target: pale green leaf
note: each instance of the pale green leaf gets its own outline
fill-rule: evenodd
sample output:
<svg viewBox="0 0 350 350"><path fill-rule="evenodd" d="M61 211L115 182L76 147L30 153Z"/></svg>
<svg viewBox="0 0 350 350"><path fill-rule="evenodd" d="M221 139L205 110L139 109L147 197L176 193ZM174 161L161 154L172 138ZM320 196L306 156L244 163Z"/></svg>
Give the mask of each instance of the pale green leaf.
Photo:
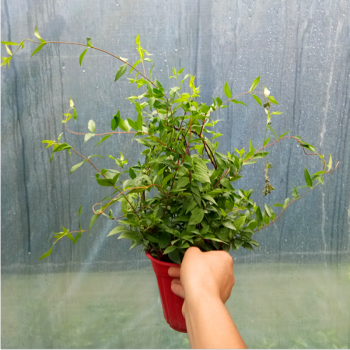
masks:
<svg viewBox="0 0 350 350"><path fill-rule="evenodd" d="M111 230L107 236L109 236L123 232L127 230L126 227L122 226L118 226L116 227L112 230Z"/></svg>
<svg viewBox="0 0 350 350"><path fill-rule="evenodd" d="M170 246L168 247L164 250L163 255L165 255L172 252L178 248L175 246Z"/></svg>
<svg viewBox="0 0 350 350"><path fill-rule="evenodd" d="M81 67L83 60L83 59L88 49L85 49L79 57L79 63Z"/></svg>
<svg viewBox="0 0 350 350"><path fill-rule="evenodd" d="M51 247L48 252L47 252L40 257L39 260L41 260L49 256L50 255L51 255L53 248L54 247Z"/></svg>
<svg viewBox="0 0 350 350"><path fill-rule="evenodd" d="M240 230L244 224L246 219L246 217L245 216L241 216L233 222L233 224L237 230Z"/></svg>
<svg viewBox="0 0 350 350"><path fill-rule="evenodd" d="M43 43L39 45L33 52L31 56L31 57L35 55L37 53L42 49L42 47L46 45L47 44Z"/></svg>
<svg viewBox="0 0 350 350"><path fill-rule="evenodd" d="M84 142L86 142L91 138L95 136L95 134L93 133L86 133L84 138Z"/></svg>
<svg viewBox="0 0 350 350"><path fill-rule="evenodd" d="M71 168L70 173L71 174L83 164L86 160L83 160L83 161L75 165Z"/></svg>
<svg viewBox="0 0 350 350"><path fill-rule="evenodd" d="M249 91L253 91L257 86L258 85L260 80L260 76L258 76L252 83L251 87Z"/></svg>
<svg viewBox="0 0 350 350"><path fill-rule="evenodd" d="M110 136L111 138L111 134L107 135L105 135L95 146L95 147L99 144L103 142L109 138Z"/></svg>
<svg viewBox="0 0 350 350"><path fill-rule="evenodd" d="M88 129L89 129L91 133L95 133L95 122L92 120L90 120L88 124Z"/></svg>
<svg viewBox="0 0 350 350"><path fill-rule="evenodd" d="M224 90L226 97L230 99L232 97L232 93L230 88L227 82L225 82L224 89Z"/></svg>
<svg viewBox="0 0 350 350"><path fill-rule="evenodd" d="M253 94L252 94L253 97L260 106L262 106L262 104L261 100L257 95Z"/></svg>

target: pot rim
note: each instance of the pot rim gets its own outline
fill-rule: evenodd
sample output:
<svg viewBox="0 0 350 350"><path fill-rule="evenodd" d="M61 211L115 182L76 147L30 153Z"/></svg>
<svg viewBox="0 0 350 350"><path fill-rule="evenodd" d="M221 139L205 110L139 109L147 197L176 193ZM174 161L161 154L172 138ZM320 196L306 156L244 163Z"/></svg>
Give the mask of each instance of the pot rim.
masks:
<svg viewBox="0 0 350 350"><path fill-rule="evenodd" d="M147 257L153 262L162 266L170 267L173 266L178 267L181 265L174 263L170 263L161 261L155 258L147 251L146 254Z"/></svg>

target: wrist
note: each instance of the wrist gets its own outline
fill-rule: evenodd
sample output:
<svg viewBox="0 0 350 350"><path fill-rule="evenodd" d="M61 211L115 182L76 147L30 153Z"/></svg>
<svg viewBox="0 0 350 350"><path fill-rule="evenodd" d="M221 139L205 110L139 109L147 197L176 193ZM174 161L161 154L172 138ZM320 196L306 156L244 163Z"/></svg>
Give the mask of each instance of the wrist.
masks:
<svg viewBox="0 0 350 350"><path fill-rule="evenodd" d="M215 291L206 289L193 288L193 289L185 291L185 300L183 308L183 313L185 318L190 313L199 309L205 308L208 304L224 304L220 297L219 293Z"/></svg>

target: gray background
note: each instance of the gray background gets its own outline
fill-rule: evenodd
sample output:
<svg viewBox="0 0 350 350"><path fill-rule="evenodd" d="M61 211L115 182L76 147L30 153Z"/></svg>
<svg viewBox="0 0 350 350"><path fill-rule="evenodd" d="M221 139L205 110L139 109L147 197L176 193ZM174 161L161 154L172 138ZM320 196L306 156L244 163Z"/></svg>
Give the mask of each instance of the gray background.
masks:
<svg viewBox="0 0 350 350"><path fill-rule="evenodd" d="M325 186L319 186L306 197L292 205L276 224L254 236L261 244L260 251L237 251L233 254L236 266L236 299L229 304L249 347L312 347L349 346L350 322L346 311L350 306L345 296L350 286L350 180L349 173L350 139L349 135L350 113L349 85L350 75L350 4L347 0L327 1L252 1L89 1L1 0L1 39L18 42L25 38L35 39L33 32L36 25L43 39L84 43L89 36L95 46L136 62L135 37L140 34L142 46L154 55L154 76L167 88L173 86L171 67L185 67L184 72L194 74L201 89L202 101L211 103L211 96L224 98L223 85L228 81L234 95L246 91L258 74L279 102L277 108L283 115L273 117L272 125L278 134L289 130L315 146L320 153L340 161L338 170L325 177ZM110 120L119 108L123 117L135 118L134 109L126 99L134 90L125 77L114 83L114 77L120 62L102 53L89 50L81 67L78 60L83 47L47 44L39 54L29 58L36 45L29 43L12 60L10 70L2 66L1 87L2 187L1 205L2 317L2 342L5 347L188 347L186 336L174 332L163 322L155 279L145 256L136 249L129 251L129 243L107 235L114 223L100 217L91 233L85 234L74 248L68 239L57 244L51 257L39 262L38 258L51 246L53 232L60 232L62 225L72 230L78 229L78 208L82 203L82 224L87 227L92 214L91 207L110 192L95 183L93 168L85 164L70 176L70 168L80 160L77 154L57 153L50 165L50 152L40 142L44 139L54 139L63 131L62 116L69 108L69 96L74 100L78 115L78 123L70 122L70 129L88 133L87 124L91 118L96 122L96 133L109 131ZM263 162L245 167L243 177L235 187L255 190L253 197L257 203L280 203L291 194L292 187L304 184L304 166L314 173L321 165L315 157L306 157L293 140L285 140L270 149L269 161L273 164L269 177L276 190L266 198L261 195L264 183ZM249 95L242 100L249 106L233 105L217 113L219 131L224 134L220 141L220 151L224 152L248 146L251 138L255 147L261 147L264 135L265 115ZM131 165L140 159L141 146L126 135L117 135L95 148L97 136L84 144L83 137L65 132L62 139L86 156L96 154L117 156L121 150ZM115 166L113 160L93 158L98 168ZM89 296L78 298L78 291L90 291ZM311 312L310 295L318 300ZM310 336L318 331L324 332L313 340ZM128 305L127 310L120 310L121 305ZM117 294L122 288L124 297Z"/></svg>

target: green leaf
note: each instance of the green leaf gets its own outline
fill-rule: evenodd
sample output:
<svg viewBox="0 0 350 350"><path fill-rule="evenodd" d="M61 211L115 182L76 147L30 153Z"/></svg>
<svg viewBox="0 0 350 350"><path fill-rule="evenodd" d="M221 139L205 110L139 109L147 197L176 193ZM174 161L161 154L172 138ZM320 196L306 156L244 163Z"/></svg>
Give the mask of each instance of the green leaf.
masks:
<svg viewBox="0 0 350 350"><path fill-rule="evenodd" d="M277 135L273 129L269 124L268 127L272 132L275 136L277 139Z"/></svg>
<svg viewBox="0 0 350 350"><path fill-rule="evenodd" d="M304 175L306 183L308 187L312 188L313 184L311 177L305 165Z"/></svg>
<svg viewBox="0 0 350 350"><path fill-rule="evenodd" d="M274 97L272 96L268 96L269 101L274 104L278 105L278 103Z"/></svg>
<svg viewBox="0 0 350 350"><path fill-rule="evenodd" d="M170 246L168 247L164 250L163 255L165 255L170 253L177 249L177 247L175 246Z"/></svg>
<svg viewBox="0 0 350 350"><path fill-rule="evenodd" d="M253 97L260 106L262 106L262 104L261 100L257 95L253 94L252 94Z"/></svg>
<svg viewBox="0 0 350 350"><path fill-rule="evenodd" d="M195 167L195 171L192 176L193 178L194 179L202 183L210 183L210 179L208 173L206 172L202 169L198 168L196 170L196 164L193 166Z"/></svg>
<svg viewBox="0 0 350 350"><path fill-rule="evenodd" d="M89 129L91 133L95 133L95 122L92 120L90 120L88 124L88 129Z"/></svg>
<svg viewBox="0 0 350 350"><path fill-rule="evenodd" d="M297 200L299 197L299 196L297 192L297 188L295 186L292 192L293 198L294 196Z"/></svg>
<svg viewBox="0 0 350 350"><path fill-rule="evenodd" d="M31 56L31 57L35 55L37 53L42 49L42 47L46 45L47 44L43 43L39 45L33 52Z"/></svg>
<svg viewBox="0 0 350 350"><path fill-rule="evenodd" d="M272 209L269 205L265 203L265 208L266 212L269 217L272 217L274 213Z"/></svg>
<svg viewBox="0 0 350 350"><path fill-rule="evenodd" d="M3 66L7 64L8 64L8 69L10 66L10 62L12 58L12 56L8 57L2 57L3 63L2 61L1 66Z"/></svg>
<svg viewBox="0 0 350 350"><path fill-rule="evenodd" d="M96 180L99 185L102 186L108 187L110 186L114 186L119 177L120 173L117 173L112 179L110 178L101 178L97 177L98 174L96 174Z"/></svg>
<svg viewBox="0 0 350 350"><path fill-rule="evenodd" d="M232 101L231 99L231 102L237 104L241 104L245 106L247 105L243 102L238 100L233 99Z"/></svg>
<svg viewBox="0 0 350 350"><path fill-rule="evenodd" d="M233 191L234 190L228 178L224 177L226 178L222 178L220 182L223 186L229 190Z"/></svg>
<svg viewBox="0 0 350 350"><path fill-rule="evenodd" d="M289 133L291 131L288 131L280 135L278 139L280 139Z"/></svg>
<svg viewBox="0 0 350 350"><path fill-rule="evenodd" d="M59 145L55 148L54 147L53 153L58 152L60 152L67 149L68 150L72 148L71 146L66 143L63 143Z"/></svg>
<svg viewBox="0 0 350 350"><path fill-rule="evenodd" d="M247 217L243 215L233 222L233 224L237 230L240 230L245 222L246 218Z"/></svg>
<svg viewBox="0 0 350 350"><path fill-rule="evenodd" d="M137 124L138 130L142 130L143 120L142 114L139 113L137 119Z"/></svg>
<svg viewBox="0 0 350 350"><path fill-rule="evenodd" d="M258 85L260 80L260 76L258 76L252 83L251 87L249 91L253 91L257 86Z"/></svg>
<svg viewBox="0 0 350 350"><path fill-rule="evenodd" d="M209 195L205 194L206 195L202 195L202 198L206 199L213 203L217 205L217 204L214 198Z"/></svg>
<svg viewBox="0 0 350 350"><path fill-rule="evenodd" d="M112 121L111 122L111 128L114 132L115 130L119 125L120 119L120 113L119 109L115 116L114 114Z"/></svg>
<svg viewBox="0 0 350 350"><path fill-rule="evenodd" d="M118 126L124 131L130 131L130 128L129 128L127 123L121 118L119 120L119 124Z"/></svg>
<svg viewBox="0 0 350 350"><path fill-rule="evenodd" d="M138 34L135 41L137 46L140 46L140 38L139 34Z"/></svg>
<svg viewBox="0 0 350 350"><path fill-rule="evenodd" d="M168 254L168 255L170 259L171 260L175 263L177 264L181 264L181 259L180 257L179 250L177 249L173 251Z"/></svg>
<svg viewBox="0 0 350 350"><path fill-rule="evenodd" d="M330 154L328 166L328 170L331 170L332 168L332 158L331 154Z"/></svg>
<svg viewBox="0 0 350 350"><path fill-rule="evenodd" d="M70 173L71 174L83 164L86 160L83 160L83 161L75 165L71 168Z"/></svg>
<svg viewBox="0 0 350 350"><path fill-rule="evenodd" d="M236 230L236 228L230 220L226 220L222 222L222 225L226 227L227 228L228 228L232 230Z"/></svg>
<svg viewBox="0 0 350 350"><path fill-rule="evenodd" d="M137 123L129 118L127 118L128 123L134 130L138 131L138 127Z"/></svg>
<svg viewBox="0 0 350 350"><path fill-rule="evenodd" d="M186 212L186 214L194 209L197 205L197 204L196 200L192 199L192 200L188 206Z"/></svg>
<svg viewBox="0 0 350 350"><path fill-rule="evenodd" d="M129 169L129 175L131 179L135 179L136 177L136 175L133 169L132 168L131 166Z"/></svg>
<svg viewBox="0 0 350 350"><path fill-rule="evenodd" d="M250 243L244 242L242 246L247 249L252 250L253 250L255 249L251 246L253 245L248 244Z"/></svg>
<svg viewBox="0 0 350 350"><path fill-rule="evenodd" d="M188 223L188 225L195 225L201 223L204 217L204 210L202 208L196 207L192 212L190 219Z"/></svg>
<svg viewBox="0 0 350 350"><path fill-rule="evenodd" d="M53 248L54 247L51 247L48 252L47 252L40 257L39 260L41 260L51 255Z"/></svg>
<svg viewBox="0 0 350 350"><path fill-rule="evenodd" d="M146 86L147 84L147 91L149 95L153 96L153 89L151 84L148 80Z"/></svg>
<svg viewBox="0 0 350 350"><path fill-rule="evenodd" d="M110 136L111 138L111 135L107 135L103 137L95 146L95 147L99 144L103 142L109 138Z"/></svg>
<svg viewBox="0 0 350 350"><path fill-rule="evenodd" d="M107 237L112 235L120 233L127 230L126 227L122 226L118 226L116 227L112 230L111 230L107 236Z"/></svg>
<svg viewBox="0 0 350 350"><path fill-rule="evenodd" d="M1 44L12 46L18 46L19 44L13 42L1 41Z"/></svg>
<svg viewBox="0 0 350 350"><path fill-rule="evenodd" d="M232 93L230 88L227 82L225 82L224 91L224 92L226 96L226 97L230 99L232 97Z"/></svg>
<svg viewBox="0 0 350 350"><path fill-rule="evenodd" d="M92 47L91 42L91 38L87 38L87 45L88 47Z"/></svg>
<svg viewBox="0 0 350 350"><path fill-rule="evenodd" d="M84 138L84 142L86 142L91 138L95 136L95 134L93 133L86 133Z"/></svg>
<svg viewBox="0 0 350 350"><path fill-rule="evenodd" d="M271 113L274 115L279 115L284 113L282 112L276 111Z"/></svg>
<svg viewBox="0 0 350 350"><path fill-rule="evenodd" d="M154 65L153 64L150 70L150 78L152 81L152 73Z"/></svg>
<svg viewBox="0 0 350 350"><path fill-rule="evenodd" d="M131 72L135 69L133 68L137 68L135 67L143 61L139 60L137 61L136 61L132 67L131 66L129 74L131 74Z"/></svg>
<svg viewBox="0 0 350 350"><path fill-rule="evenodd" d="M82 53L79 58L79 61L80 67L83 61L83 59L88 49L85 49Z"/></svg>
<svg viewBox="0 0 350 350"><path fill-rule="evenodd" d="M136 110L138 113L142 113L142 109L141 105L137 102L135 102L135 106Z"/></svg>
<svg viewBox="0 0 350 350"><path fill-rule="evenodd" d="M77 113L75 107L74 109L74 113L73 111L74 115L74 119L76 122L77 118Z"/></svg>
<svg viewBox="0 0 350 350"><path fill-rule="evenodd" d="M117 72L115 77L115 81L116 81L123 76L127 68L127 64L123 64L125 65L120 66Z"/></svg>
<svg viewBox="0 0 350 350"><path fill-rule="evenodd" d="M175 173L172 173L170 174L163 179L162 184L163 189L164 187L170 179L172 179L175 175Z"/></svg>
<svg viewBox="0 0 350 350"><path fill-rule="evenodd" d="M7 52L11 57L13 55L10 49L7 45L5 45Z"/></svg>
<svg viewBox="0 0 350 350"><path fill-rule="evenodd" d="M171 234L167 232L162 232L159 237L158 242L160 248L163 249L169 246L171 242Z"/></svg>
<svg viewBox="0 0 350 350"><path fill-rule="evenodd" d="M137 240L142 239L142 235L137 231L133 231L129 230L128 231L124 231L118 238L119 239L126 239Z"/></svg>
<svg viewBox="0 0 350 350"><path fill-rule="evenodd" d="M286 198L283 205L283 207L285 210L290 200L289 198Z"/></svg>
<svg viewBox="0 0 350 350"><path fill-rule="evenodd" d="M261 211L260 206L258 206L256 211L255 214L255 219L257 223L258 227L262 221L263 217L262 219L262 215Z"/></svg>
<svg viewBox="0 0 350 350"><path fill-rule="evenodd" d="M40 41L44 42L39 33L38 32L36 25L35 27L34 34L39 40L40 38Z"/></svg>
<svg viewBox="0 0 350 350"><path fill-rule="evenodd" d="M101 215L95 214L94 214L91 219L90 224L88 229L90 233L90 231L91 229L94 224L99 217Z"/></svg>
<svg viewBox="0 0 350 350"><path fill-rule="evenodd" d="M267 111L267 125L270 125L271 123L271 115L269 111L268 112L266 108L265 111Z"/></svg>

